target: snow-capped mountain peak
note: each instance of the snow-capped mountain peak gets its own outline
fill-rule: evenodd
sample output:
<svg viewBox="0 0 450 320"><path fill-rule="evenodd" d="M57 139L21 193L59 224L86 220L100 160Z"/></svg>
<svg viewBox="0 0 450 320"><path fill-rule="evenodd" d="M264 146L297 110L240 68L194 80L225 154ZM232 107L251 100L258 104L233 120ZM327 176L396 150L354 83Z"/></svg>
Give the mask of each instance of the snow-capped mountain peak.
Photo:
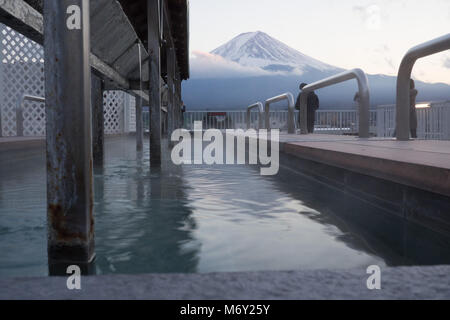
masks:
<svg viewBox="0 0 450 320"><path fill-rule="evenodd" d="M258 31L241 34L225 44L210 53L221 56L226 59L233 61L247 67L258 67L268 71L278 71L291 72L298 71L302 72L307 66L322 71L336 69L336 68L305 55L298 51L275 39L263 32Z"/></svg>

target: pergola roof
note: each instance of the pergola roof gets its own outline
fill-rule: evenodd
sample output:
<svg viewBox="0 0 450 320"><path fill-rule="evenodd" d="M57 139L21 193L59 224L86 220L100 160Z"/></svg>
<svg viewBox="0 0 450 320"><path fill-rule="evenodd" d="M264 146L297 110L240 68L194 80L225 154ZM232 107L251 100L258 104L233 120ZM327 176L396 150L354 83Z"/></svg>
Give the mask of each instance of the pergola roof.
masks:
<svg viewBox="0 0 450 320"><path fill-rule="evenodd" d="M132 82L140 79L139 75L138 42L143 46L142 57L144 64L142 81L148 81L148 69L145 65L148 59L147 46L148 39L147 6L147 0L124 1L106 0L90 1L91 27L91 63L94 68L119 86L125 89L132 89ZM0 21L13 28L39 43L43 44L43 35L42 0L7 0L2 3L0 10ZM178 65L182 79L189 79L189 63L188 0L166 0L165 6L169 22L171 33L177 56Z"/></svg>
<svg viewBox="0 0 450 320"><path fill-rule="evenodd" d="M189 79L189 0L166 0L169 22L170 28L177 56L178 66L179 66L182 79ZM119 0L122 6L124 11L129 18L139 38L147 48L148 37L147 18L147 0L137 0L133 1L125 0Z"/></svg>

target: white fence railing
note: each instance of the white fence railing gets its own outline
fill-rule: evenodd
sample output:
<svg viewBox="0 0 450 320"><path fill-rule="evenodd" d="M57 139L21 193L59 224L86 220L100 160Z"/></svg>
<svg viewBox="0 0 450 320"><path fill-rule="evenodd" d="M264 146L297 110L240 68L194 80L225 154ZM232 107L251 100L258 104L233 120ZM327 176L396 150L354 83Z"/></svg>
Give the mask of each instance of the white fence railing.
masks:
<svg viewBox="0 0 450 320"><path fill-rule="evenodd" d="M417 130L418 138L426 140L450 140L450 101L445 102L437 102L428 104L428 107L424 108L417 108L417 114L418 126ZM377 137L394 137L396 122L396 105L389 105L387 106L379 106L377 109Z"/></svg>
<svg viewBox="0 0 450 320"><path fill-rule="evenodd" d="M417 108L418 128L418 138L426 140L450 140L450 101L430 103L428 108ZM347 134L356 135L358 132L358 115L356 110L319 110L316 116L315 133L324 134L336 134L340 135ZM192 130L194 126L194 121L202 121L204 129L247 129L246 116L246 111L209 112L205 111L194 111L185 113L185 129ZM370 110L370 135L384 138L393 137L395 132L396 116L396 110L395 105L390 105L386 106L380 106L375 110ZM284 110L275 110L270 112L271 128L283 131L287 131L288 112ZM250 128L258 128L258 112L251 112L250 121ZM295 117L297 122L299 112L295 111Z"/></svg>
<svg viewBox="0 0 450 320"><path fill-rule="evenodd" d="M220 111L216 112L198 111L194 111L185 113L185 129L189 130L193 130L195 121L202 121L204 129L211 129L211 128L223 130L228 129L247 129L246 116L246 111ZM358 113L354 110L321 110L317 112L316 119L315 132L323 134L358 134ZM288 111L284 110L274 110L270 112L270 127L273 129L279 129L282 131L287 131L288 117ZM371 134L376 135L376 123L377 111L371 111L370 116L370 122ZM258 112L251 112L250 119L250 128L258 128ZM295 111L295 118L297 123L298 119L299 111Z"/></svg>

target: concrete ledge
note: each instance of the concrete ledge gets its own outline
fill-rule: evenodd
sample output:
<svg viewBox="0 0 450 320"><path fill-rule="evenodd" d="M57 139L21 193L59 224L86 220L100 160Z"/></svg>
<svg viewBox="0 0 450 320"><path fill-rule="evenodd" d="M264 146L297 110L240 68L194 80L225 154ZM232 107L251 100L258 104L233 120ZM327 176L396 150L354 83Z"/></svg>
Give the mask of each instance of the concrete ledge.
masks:
<svg viewBox="0 0 450 320"><path fill-rule="evenodd" d="M379 140L373 139L367 140L343 138L339 136L333 136L309 135L307 139L293 136L281 136L281 151L299 158L310 160L386 180L450 197L450 141L417 141L403 142L391 140Z"/></svg>
<svg viewBox="0 0 450 320"><path fill-rule="evenodd" d="M382 290L368 291L366 284L368 276L364 270L331 270L309 271L236 273L197 274L123 275L95 276L82 278L82 291L69 291L66 286L66 278L0 279L0 299L38 299L51 300L82 299L105 299L109 300L124 299L139 300L143 299L156 300L214 300L218 299L231 300L275 300L358 299L370 300L375 299L450 299L450 266L437 266L433 267L407 267L382 269Z"/></svg>

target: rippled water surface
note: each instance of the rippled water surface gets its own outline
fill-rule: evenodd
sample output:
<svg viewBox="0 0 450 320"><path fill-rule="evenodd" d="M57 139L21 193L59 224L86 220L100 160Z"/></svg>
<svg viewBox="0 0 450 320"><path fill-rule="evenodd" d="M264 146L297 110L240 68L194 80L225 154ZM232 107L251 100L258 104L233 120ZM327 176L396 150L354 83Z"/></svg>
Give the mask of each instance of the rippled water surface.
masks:
<svg viewBox="0 0 450 320"><path fill-rule="evenodd" d="M323 200L323 195L330 191L325 187L292 172L282 173L276 177L261 177L258 168L246 166L190 166L176 167L166 162L161 170L150 172L148 154L136 154L134 141L132 137L110 139L107 144L106 163L103 172L95 171L96 260L95 267L97 274L119 273L216 272L367 267L372 264L386 265L385 256L375 252L359 234L354 232L334 214L333 205ZM46 250L46 191L44 154L39 148L0 155L0 276L36 276L48 274Z"/></svg>

